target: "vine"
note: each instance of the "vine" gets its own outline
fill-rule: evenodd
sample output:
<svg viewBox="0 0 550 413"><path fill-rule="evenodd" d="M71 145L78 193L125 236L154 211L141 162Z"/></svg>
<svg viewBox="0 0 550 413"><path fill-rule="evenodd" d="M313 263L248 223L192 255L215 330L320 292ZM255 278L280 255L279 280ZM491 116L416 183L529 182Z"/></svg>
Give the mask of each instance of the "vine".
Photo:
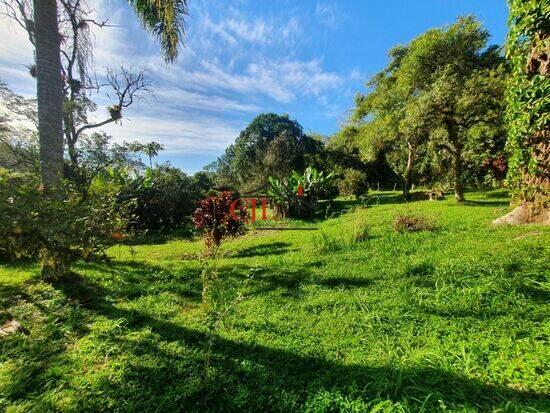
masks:
<svg viewBox="0 0 550 413"><path fill-rule="evenodd" d="M509 166L508 181L515 202L532 203L536 212L549 207L550 201L550 87L550 0L510 0L510 29L508 37L506 54L511 67L511 75L507 91L507 111L508 133L507 148L509 155Z"/></svg>

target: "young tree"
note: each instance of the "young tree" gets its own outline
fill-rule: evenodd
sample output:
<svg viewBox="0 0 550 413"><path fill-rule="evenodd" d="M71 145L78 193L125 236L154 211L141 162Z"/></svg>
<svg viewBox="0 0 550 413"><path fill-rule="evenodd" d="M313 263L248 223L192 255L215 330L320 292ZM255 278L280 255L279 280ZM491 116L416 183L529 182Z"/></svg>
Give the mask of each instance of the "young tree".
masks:
<svg viewBox="0 0 550 413"><path fill-rule="evenodd" d="M508 183L512 191L513 203L519 205L510 213L494 222L497 223L550 222L550 99L550 7L550 2L534 0L510 0L510 29L508 37L506 53L512 71L506 94L508 131L507 150L509 157Z"/></svg>

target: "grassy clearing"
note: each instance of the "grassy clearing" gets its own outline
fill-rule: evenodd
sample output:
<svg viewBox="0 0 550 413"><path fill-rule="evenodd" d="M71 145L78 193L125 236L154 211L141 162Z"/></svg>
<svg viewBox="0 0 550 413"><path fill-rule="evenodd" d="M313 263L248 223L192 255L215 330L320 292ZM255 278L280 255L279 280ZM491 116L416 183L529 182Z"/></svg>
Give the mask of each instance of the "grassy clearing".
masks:
<svg viewBox="0 0 550 413"><path fill-rule="evenodd" d="M30 336L14 335L0 341L0 408L15 411L44 410L102 410L169 411L173 410L378 411L550 411L550 333L549 230L541 227L493 227L488 223L506 210L507 199L495 193L469 195L470 202L458 207L453 201L396 203L394 193L380 193L365 206L325 221L299 225L317 227L317 231L255 232L223 245L214 267L228 304L240 293L246 298L231 308L214 332L201 304L201 274L204 264L199 258L201 242L179 241L111 249L112 264L80 264L71 280L51 286L36 280L37 269L33 265L0 267L0 321L13 316L31 331ZM409 213L425 216L438 225L435 230L400 234L391 229L396 216ZM208 382L203 380L205 352L212 337Z"/></svg>

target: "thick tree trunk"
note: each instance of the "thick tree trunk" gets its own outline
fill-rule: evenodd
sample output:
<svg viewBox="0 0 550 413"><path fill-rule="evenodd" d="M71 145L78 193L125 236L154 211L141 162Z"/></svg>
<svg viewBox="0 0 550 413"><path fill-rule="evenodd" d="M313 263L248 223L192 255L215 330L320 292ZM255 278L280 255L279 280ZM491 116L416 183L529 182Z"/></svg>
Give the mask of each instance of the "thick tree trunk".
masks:
<svg viewBox="0 0 550 413"><path fill-rule="evenodd" d="M550 225L550 209L539 209L532 203L524 202L507 214L499 218L492 221L493 224L498 225L508 224L509 225L518 225L530 223L534 223L546 225Z"/></svg>
<svg viewBox="0 0 550 413"><path fill-rule="evenodd" d="M38 121L41 172L42 182L46 189L52 189L60 186L63 175L63 88L61 75L62 71L60 56L60 37L58 27L56 0L34 0L35 35L36 47L37 87Z"/></svg>
<svg viewBox="0 0 550 413"><path fill-rule="evenodd" d="M453 170L454 186L455 198L457 202L464 202L465 198L464 197L464 188L462 178L462 147L457 147L453 155Z"/></svg>
<svg viewBox="0 0 550 413"><path fill-rule="evenodd" d="M403 196L405 200L410 200L410 190L412 182L413 160L414 159L413 146L408 142L408 156L406 170L404 180Z"/></svg>
<svg viewBox="0 0 550 413"><path fill-rule="evenodd" d="M60 53L60 36L58 28L57 5L56 0L34 0L35 37L36 55L38 123L41 177L46 196L60 197L64 166L63 157L63 85L61 76L62 72ZM45 280L52 281L64 275L67 270L67 256L45 247L40 253L42 275Z"/></svg>

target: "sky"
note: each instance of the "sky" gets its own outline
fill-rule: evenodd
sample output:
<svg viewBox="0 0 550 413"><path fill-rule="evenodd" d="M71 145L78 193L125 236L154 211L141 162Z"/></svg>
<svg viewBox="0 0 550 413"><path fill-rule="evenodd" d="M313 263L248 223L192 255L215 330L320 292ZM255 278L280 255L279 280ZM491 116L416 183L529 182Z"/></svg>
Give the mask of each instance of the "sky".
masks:
<svg viewBox="0 0 550 413"><path fill-rule="evenodd" d="M507 11L506 0L232 0L190 0L190 15L187 20L184 44L177 62L172 65L164 64L158 45L142 28L125 0L88 0L88 4L100 20L108 19L111 27L94 30L94 65L100 76L109 68L129 67L146 71L153 84L153 95L137 102L125 112L123 121L103 128L117 142L138 140L145 142L154 140L164 145L165 149L158 158L191 173L214 161L257 114L264 112L286 114L300 123L306 131L330 136L346 121L356 93L365 91L366 80L386 66L388 50L398 44L405 44L428 29L452 24L458 16L475 15L491 33L490 44L503 44L506 34ZM24 32L14 23L0 15L0 79L17 93L30 98L35 92L35 82L28 74L27 65L32 62L32 51ZM110 102L106 95L91 96L99 104L95 119L102 119Z"/></svg>

